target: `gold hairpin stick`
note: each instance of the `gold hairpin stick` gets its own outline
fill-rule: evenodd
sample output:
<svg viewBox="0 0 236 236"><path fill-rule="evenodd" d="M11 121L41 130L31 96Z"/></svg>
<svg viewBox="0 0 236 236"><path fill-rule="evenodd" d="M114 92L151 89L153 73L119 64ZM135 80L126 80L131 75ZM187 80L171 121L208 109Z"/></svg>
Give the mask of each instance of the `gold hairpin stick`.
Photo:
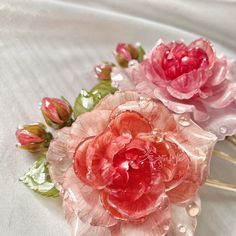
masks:
<svg viewBox="0 0 236 236"><path fill-rule="evenodd" d="M207 186L214 187L220 189L231 191L232 191L236 192L236 185L225 183L220 182L220 181L213 179L207 179L206 184Z"/></svg>
<svg viewBox="0 0 236 236"><path fill-rule="evenodd" d="M213 187L220 189L231 191L232 191L236 192L236 185L232 184L224 183L218 180L213 179L209 178L208 178L205 185ZM216 149L214 149L213 152L213 154L217 157L227 161L236 165L236 158L233 157L228 154L223 152ZM236 137L234 134L233 136L229 136L225 139L230 142L234 145L236 145Z"/></svg>
<svg viewBox="0 0 236 236"><path fill-rule="evenodd" d="M234 136L227 136L226 139L228 141L235 145L236 145L236 135L232 135Z"/></svg>

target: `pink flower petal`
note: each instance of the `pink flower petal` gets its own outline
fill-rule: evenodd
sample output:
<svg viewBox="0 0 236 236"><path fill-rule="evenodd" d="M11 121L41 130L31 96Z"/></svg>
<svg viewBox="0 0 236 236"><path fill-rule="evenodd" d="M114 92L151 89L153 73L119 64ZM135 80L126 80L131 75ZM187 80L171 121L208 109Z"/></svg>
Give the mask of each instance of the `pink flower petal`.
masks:
<svg viewBox="0 0 236 236"><path fill-rule="evenodd" d="M159 182L152 185L150 190L146 193L141 194L141 196L137 200L131 201L124 200L123 198L119 197L115 197L113 193L109 193L107 196L107 203L112 207L116 209L121 215L125 216L125 218L132 221L133 220L137 220L157 210L157 209L162 203L164 198L166 197L164 191L164 186L163 184ZM125 191L125 196L126 194L128 198L130 193L126 192ZM139 190L142 191L142 189Z"/></svg>
<svg viewBox="0 0 236 236"><path fill-rule="evenodd" d="M184 235L193 236L197 225L197 221L196 217L199 213L201 207L200 200L197 196L196 198L189 201L182 205L179 205L171 204L170 210L171 209L172 222L171 220L170 230L168 232L166 236L180 236Z"/></svg>
<svg viewBox="0 0 236 236"><path fill-rule="evenodd" d="M72 167L68 169L65 175L63 185L64 192L63 193L63 199L65 207L70 207L80 219L80 220L89 225L98 226L109 227L117 224L117 220L112 217L103 207L101 204L99 196L99 191L90 187L87 185L81 182L75 174Z"/></svg>
<svg viewBox="0 0 236 236"><path fill-rule="evenodd" d="M83 142L79 144L75 152L74 159L73 167L76 174L82 181L89 185L91 184L91 182L88 178L88 172L89 172L86 164L87 154L88 147L92 142L94 139L94 137L87 137Z"/></svg>
<svg viewBox="0 0 236 236"><path fill-rule="evenodd" d="M214 95L203 101L206 107L207 106L211 108L220 109L224 108L228 106L235 100L236 94L236 83L230 82L232 81L227 80L222 83L215 88Z"/></svg>
<svg viewBox="0 0 236 236"><path fill-rule="evenodd" d="M141 73L138 71L142 70L141 71L143 70L143 72L147 80L151 81L153 83L158 86L164 87L165 86L167 82L166 81L161 75L157 74L152 65L149 61L150 60L146 59L141 63L141 68L139 70L135 68L133 73L132 76L134 76L134 83L135 81L136 80L140 80L140 78L138 79L138 75L136 74ZM163 71L162 74L164 73ZM160 70L161 72L161 69Z"/></svg>
<svg viewBox="0 0 236 236"><path fill-rule="evenodd" d="M236 133L236 103L234 102L228 106L224 108L220 109L209 109L208 112L209 113L211 118L204 122L199 123L203 129L208 130L213 133L217 136L219 140L224 140L226 135L227 136L232 135ZM224 114L223 116L221 115Z"/></svg>
<svg viewBox="0 0 236 236"><path fill-rule="evenodd" d="M120 234L118 235L127 236L162 236L166 235L167 232L169 228L171 218L168 200L167 199L166 197L162 197L162 202L158 210L146 217L143 222L137 223L128 223L122 222L120 226Z"/></svg>
<svg viewBox="0 0 236 236"><path fill-rule="evenodd" d="M183 202L195 195L199 188L205 181L207 177L208 171L208 166L211 156L214 145L217 139L215 135L203 130L189 119L186 115L175 115L176 120L179 124L179 134L175 135L169 133L166 138L172 142L176 143L178 146L180 148L187 154L191 161L191 164L188 175L184 181L179 185L175 188L168 192L167 194L172 202Z"/></svg>
<svg viewBox="0 0 236 236"><path fill-rule="evenodd" d="M149 97L151 98L155 98L154 95L154 91L156 87L152 82L148 81L144 81L142 82L138 84L137 83L136 89L140 94L144 94Z"/></svg>
<svg viewBox="0 0 236 236"><path fill-rule="evenodd" d="M104 130L107 125L109 120L110 112L109 110L103 111L95 109L90 112L87 112L79 116L76 120L72 125L71 128L71 134L68 145L68 153L71 158L73 158L73 157L75 150L79 143L81 143L85 138L98 135L99 134Z"/></svg>
<svg viewBox="0 0 236 236"><path fill-rule="evenodd" d="M131 111L127 111L119 114L113 118L109 124L109 127L115 135L119 136L126 132L127 132L133 136L134 137L139 133L146 133L151 132L152 128L151 124L149 123L148 119L147 119L138 113L136 112Z"/></svg>
<svg viewBox="0 0 236 236"><path fill-rule="evenodd" d="M215 53L213 47L213 46L208 40L201 38L199 39L198 39L192 42L189 46L189 48L198 48L198 47L200 48L207 53L209 64L209 68L211 69L215 62Z"/></svg>
<svg viewBox="0 0 236 236"><path fill-rule="evenodd" d="M49 169L50 175L53 181L53 182L57 184L56 187L63 182L63 176L67 169L71 166L72 162L72 160L67 154L67 147L68 141L70 138L70 128L66 127L56 132L56 133L55 137L53 141L51 141L49 149L47 153L47 158L49 165Z"/></svg>
<svg viewBox="0 0 236 236"><path fill-rule="evenodd" d="M112 111L111 117L115 117L118 114L122 112L129 111L134 111L140 114L148 120L158 132L159 129L162 132L173 130L176 128L176 125L173 117L171 113L160 103L152 101L148 98L144 98L139 101L139 102L135 101L131 102L127 102L121 105L116 109Z"/></svg>
<svg viewBox="0 0 236 236"><path fill-rule="evenodd" d="M214 66L212 69L212 74L208 80L206 84L206 86L213 87L211 86L216 86L222 83L226 78L228 70L228 63L225 57L221 57L223 58L216 59Z"/></svg>
<svg viewBox="0 0 236 236"><path fill-rule="evenodd" d="M130 78L130 72L132 68L131 69L127 68L128 69L123 69L118 67L114 67L111 74L112 82L112 86L116 87L117 88L122 91L130 90L134 90L135 86L133 82Z"/></svg>
<svg viewBox="0 0 236 236"><path fill-rule="evenodd" d="M171 81L169 85L167 87L168 92L174 97L181 100L184 99L189 99L193 97L194 95L198 93L198 91L206 82L210 72L209 71L198 69L200 70L194 70L188 73L186 73Z"/></svg>
<svg viewBox="0 0 236 236"><path fill-rule="evenodd" d="M99 102L95 108L96 110L110 110L110 111L119 106L119 105L124 103L128 101L138 101L140 96L136 91L127 91L123 92L116 92L115 95L108 95ZM102 112L104 111L100 111Z"/></svg>
<svg viewBox="0 0 236 236"><path fill-rule="evenodd" d="M108 156L107 153L107 148L115 137L113 133L108 130L108 131L103 133L95 138L93 142L89 145L86 155L86 163L88 172L87 174L87 178L90 182L94 188L104 188L111 180L111 178L114 172L111 162L113 157Z"/></svg>

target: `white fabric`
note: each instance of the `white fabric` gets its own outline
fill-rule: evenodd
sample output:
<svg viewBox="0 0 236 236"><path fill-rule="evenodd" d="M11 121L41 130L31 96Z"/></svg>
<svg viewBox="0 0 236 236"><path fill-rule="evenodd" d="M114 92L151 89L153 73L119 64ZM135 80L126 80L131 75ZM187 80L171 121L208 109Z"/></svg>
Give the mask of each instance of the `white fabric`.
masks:
<svg viewBox="0 0 236 236"><path fill-rule="evenodd" d="M45 96L57 97L64 95L72 104L81 88L90 88L97 81L92 77L88 80L85 74L92 69L94 65L102 60L113 60L112 52L117 42L122 41L131 42L140 41L145 48L149 49L159 37L169 40L181 38L190 41L200 36L207 37L214 41L218 52L223 52L230 57L236 57L236 33L235 29L236 15L236 1L178 1L138 0L128 1L122 0L116 1L102 0L98 1L86 0L0 0L0 102L1 108L0 119L0 232L0 236L70 236L70 230L64 218L60 200L49 199L34 193L17 180L31 165L35 159L32 155L15 148L15 141L14 133L18 124L33 122L43 120L38 107L38 102ZM198 221L196 236L236 236L236 194L205 187L201 191L203 209ZM212 176L228 182L236 182L236 167L214 157L212 163ZM235 154L235 150L228 144L221 143L220 147L230 153Z"/></svg>

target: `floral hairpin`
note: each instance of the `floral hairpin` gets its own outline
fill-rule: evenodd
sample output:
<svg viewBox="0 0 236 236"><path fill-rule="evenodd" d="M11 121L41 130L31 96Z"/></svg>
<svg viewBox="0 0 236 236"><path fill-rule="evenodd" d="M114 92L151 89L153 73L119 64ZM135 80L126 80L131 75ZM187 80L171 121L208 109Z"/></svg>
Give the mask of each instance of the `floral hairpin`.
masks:
<svg viewBox="0 0 236 236"><path fill-rule="evenodd" d="M19 142L18 146L26 150L39 153L39 158L28 172L21 179L27 186L43 195L62 198L66 218L71 225L75 236L89 235L98 236L149 235L164 236L193 235L196 227L196 217L200 213L201 207L198 191L207 179L210 160L215 143L225 135L233 134L235 124L233 112L225 114L232 118L231 122L227 122L226 132L215 132L206 126L199 123L197 118L204 117L204 123L210 116L215 117L210 109L198 110L199 103L190 104L191 101L206 99L217 90L219 95L214 102L223 102L219 94L226 92L224 100L227 104L224 109L234 108L234 102L232 98L235 84L227 80L228 72L228 63L225 58L217 59L209 43L203 40L197 40L188 47L181 43L174 42L168 45L161 43L146 57L142 46L120 43L116 49L115 56L120 68L112 63L106 62L95 67L96 77L101 81L89 91L82 90L76 100L73 109L67 100L54 98L44 98L41 103L41 110L47 125L55 129L53 134L47 131L44 124L38 123L22 126L17 130L16 135ZM180 88L178 95L168 102L167 97L162 99L156 95L167 94L173 82L174 89ZM228 186L212 181L208 181L209 185L225 188ZM194 71L189 77L180 79L174 83L176 77ZM199 85L212 83L218 88L203 87ZM198 85L198 89L194 88L191 79L196 78ZM190 101L180 96L187 90ZM173 103L179 106L178 110L172 111ZM112 84L124 91L116 91ZM158 82L152 76L157 74ZM218 73L217 79L212 78ZM203 49L201 43L205 45Z"/></svg>

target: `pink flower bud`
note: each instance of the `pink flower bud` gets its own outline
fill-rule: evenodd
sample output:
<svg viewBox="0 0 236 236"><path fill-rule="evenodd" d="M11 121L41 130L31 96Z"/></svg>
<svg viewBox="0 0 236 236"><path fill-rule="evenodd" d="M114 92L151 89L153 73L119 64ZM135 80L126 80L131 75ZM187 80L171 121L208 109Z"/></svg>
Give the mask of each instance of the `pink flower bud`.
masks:
<svg viewBox="0 0 236 236"><path fill-rule="evenodd" d="M23 149L27 150L31 152L37 152L41 150L45 147L47 146L47 142L51 140L52 137L51 134L46 132L45 125L41 123L37 123L33 124L23 125L24 126L18 128L16 132L16 138L17 138L19 142L17 145L19 147Z"/></svg>
<svg viewBox="0 0 236 236"><path fill-rule="evenodd" d="M96 77L102 80L110 80L111 78L112 67L114 67L114 64L109 62L105 62L101 64L100 64L96 66L95 66L94 70L95 70Z"/></svg>
<svg viewBox="0 0 236 236"><path fill-rule="evenodd" d="M115 56L117 61L119 65L123 67L127 67L128 66L128 62L134 59L134 60L138 60L139 52L138 47L135 46L131 44L121 43L119 43L116 48L115 52Z"/></svg>
<svg viewBox="0 0 236 236"><path fill-rule="evenodd" d="M42 103L41 110L47 124L52 127L57 129L60 128L61 128L66 125L69 121L71 117L72 111L72 109L70 105L66 100L62 99L52 98L46 97L42 99Z"/></svg>

